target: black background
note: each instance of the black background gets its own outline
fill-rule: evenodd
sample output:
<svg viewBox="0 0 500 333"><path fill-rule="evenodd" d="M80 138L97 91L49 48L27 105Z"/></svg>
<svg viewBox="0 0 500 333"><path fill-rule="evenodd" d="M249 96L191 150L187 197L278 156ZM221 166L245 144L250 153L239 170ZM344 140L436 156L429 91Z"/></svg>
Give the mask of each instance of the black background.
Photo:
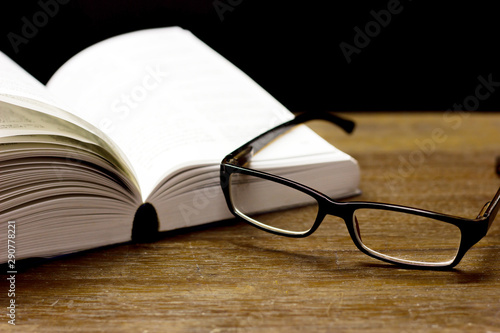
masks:
<svg viewBox="0 0 500 333"><path fill-rule="evenodd" d="M322 110L335 111L368 111L447 110L475 93L479 75L487 78L490 74L494 82L500 82L499 62L500 58L500 13L493 2L448 2L409 0L400 0L400 13L391 15L391 22L371 38L369 44L347 62L339 45L344 42L354 45L355 27L364 30L367 23L374 20L371 11L385 10L392 1L323 1L201 0L110 1L100 0L64 0L67 4L60 4L57 13L38 29L37 34L15 48L7 36L22 35L23 19L33 22L37 12L43 10L39 1L3 1L0 17L0 49L42 82L46 82L54 71L75 53L99 41L115 35L140 29L177 25L189 30L244 71L292 111ZM500 111L500 86L495 93L479 103L478 111ZM218 4L230 9L223 12L222 19L214 6ZM47 4L57 0L40 0Z"/></svg>

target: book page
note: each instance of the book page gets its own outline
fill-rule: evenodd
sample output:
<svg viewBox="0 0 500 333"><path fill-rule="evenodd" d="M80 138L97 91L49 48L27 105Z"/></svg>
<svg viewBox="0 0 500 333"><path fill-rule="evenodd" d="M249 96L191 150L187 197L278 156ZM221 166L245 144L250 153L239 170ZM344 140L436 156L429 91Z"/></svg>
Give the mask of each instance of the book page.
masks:
<svg viewBox="0 0 500 333"><path fill-rule="evenodd" d="M77 115L104 131L121 147L135 168L143 192L146 197L168 171L186 162L201 161L218 162L237 145L266 129L291 117L290 113L244 74L188 32L179 28L165 28L132 33L114 38L93 46L74 57L55 74L48 84L48 88L73 108Z"/></svg>
<svg viewBox="0 0 500 333"><path fill-rule="evenodd" d="M109 135L123 150L133 165L145 199L166 175L180 166L196 163L219 163L225 155L261 132L293 117L284 107L242 72L190 33L182 29L175 27L140 31L112 38L82 51L59 69L48 83L48 88L73 108L78 115ZM331 152L333 148L329 145L310 145L308 149ZM294 154L289 148L285 155ZM304 155L302 150L296 154Z"/></svg>
<svg viewBox="0 0 500 333"><path fill-rule="evenodd" d="M53 96L42 84L4 54L0 52L0 110L0 138L13 137L13 143L17 137L27 135L46 135L63 136L96 146L95 153L100 155L115 165L117 169L127 175L133 183L137 184L132 169L124 156L116 145L101 131L87 122L61 108L61 104Z"/></svg>
<svg viewBox="0 0 500 333"><path fill-rule="evenodd" d="M46 104L53 105L57 105L56 101L47 90L44 85L37 80L28 73L7 56L0 51L0 95L6 95L17 96L39 101Z"/></svg>
<svg viewBox="0 0 500 333"><path fill-rule="evenodd" d="M0 51L0 101L36 110L71 122L87 131L98 135L101 134L97 129L81 119L66 111L67 107L63 106L48 90L46 87L8 57Z"/></svg>

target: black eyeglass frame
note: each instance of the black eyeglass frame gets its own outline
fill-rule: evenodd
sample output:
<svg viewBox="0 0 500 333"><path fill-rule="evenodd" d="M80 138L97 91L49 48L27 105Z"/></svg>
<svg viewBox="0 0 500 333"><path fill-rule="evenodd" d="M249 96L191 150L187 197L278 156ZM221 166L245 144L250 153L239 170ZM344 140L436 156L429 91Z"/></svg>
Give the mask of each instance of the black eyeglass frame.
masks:
<svg viewBox="0 0 500 333"><path fill-rule="evenodd" d="M246 143L225 157L221 162L220 175L221 186L229 209L233 215L258 228L271 233L284 236L297 238L309 236L320 226L326 215L330 215L342 218L355 245L362 252L374 258L387 262L404 266L414 267L446 269L456 266L470 248L485 236L497 214L499 208L500 194L500 188L492 199L485 204L475 219L464 218L416 208L385 203L360 201L339 202L318 191L300 183L279 176L245 167L253 155L274 139L297 125L313 120L326 120L338 126L348 133L352 133L355 126L354 122L329 113L307 112L269 130ZM460 230L461 239L458 251L454 259L449 261L434 263L405 260L385 255L371 249L364 245L356 228L355 215L357 209L378 209L415 215L440 221L454 225ZM229 182L230 176L235 173L244 174L275 182L305 193L316 200L318 204L318 212L314 223L309 230L302 232L289 231L272 227L255 221L250 221L239 215L237 210L232 203Z"/></svg>

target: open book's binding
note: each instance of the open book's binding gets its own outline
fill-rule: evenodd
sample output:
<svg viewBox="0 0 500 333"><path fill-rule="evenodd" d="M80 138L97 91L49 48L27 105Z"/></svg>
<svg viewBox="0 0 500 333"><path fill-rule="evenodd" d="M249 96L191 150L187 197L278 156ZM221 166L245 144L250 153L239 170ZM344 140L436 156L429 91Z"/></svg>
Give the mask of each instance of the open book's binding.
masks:
<svg viewBox="0 0 500 333"><path fill-rule="evenodd" d="M152 205L148 203L143 203L137 210L133 221L131 234L131 238L133 242L148 242L156 240L158 236L159 226L159 221L158 216L155 209Z"/></svg>
<svg viewBox="0 0 500 333"><path fill-rule="evenodd" d="M49 257L134 240L141 241L153 239L156 232L188 227L231 218L219 186L219 163L227 153L267 129L292 118L292 114L247 76L186 30L175 27L140 31L109 39L84 50L61 67L45 87L0 52L0 233L6 233L8 220L16 223L16 259L35 257ZM293 131L263 150L252 162L252 167L279 174L311 186L337 198L358 194L359 169L355 160L328 144L308 128L302 127ZM7 262L7 251L0 254L0 262ZM0 247L7 248L6 237L1 237Z"/></svg>

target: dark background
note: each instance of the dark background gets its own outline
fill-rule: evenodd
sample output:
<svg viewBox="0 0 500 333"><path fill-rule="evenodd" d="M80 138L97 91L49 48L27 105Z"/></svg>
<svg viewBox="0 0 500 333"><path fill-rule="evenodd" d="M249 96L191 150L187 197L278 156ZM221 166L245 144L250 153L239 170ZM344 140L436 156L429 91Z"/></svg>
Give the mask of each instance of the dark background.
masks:
<svg viewBox="0 0 500 333"><path fill-rule="evenodd" d="M322 110L335 111L361 110L368 111L446 110L474 95L481 76L500 82L499 60L500 56L500 18L494 2L444 2L400 0L399 14L392 14L390 22L371 37L369 44L352 55L349 64L339 45L342 41L354 46L355 26L364 31L368 22L375 21L371 11L385 10L392 1L322 1L202 0L107 1L89 0L59 0L57 11L53 5L56 0L3 2L0 17L0 49L42 82L46 82L54 71L74 54L86 47L111 36L140 29L177 25L189 30L244 71L292 111ZM21 36L26 21L33 23L43 9L42 3L52 4L53 16L40 24L35 35L14 47L9 38L14 34ZM500 111L500 86L498 90L471 108L485 111Z"/></svg>

